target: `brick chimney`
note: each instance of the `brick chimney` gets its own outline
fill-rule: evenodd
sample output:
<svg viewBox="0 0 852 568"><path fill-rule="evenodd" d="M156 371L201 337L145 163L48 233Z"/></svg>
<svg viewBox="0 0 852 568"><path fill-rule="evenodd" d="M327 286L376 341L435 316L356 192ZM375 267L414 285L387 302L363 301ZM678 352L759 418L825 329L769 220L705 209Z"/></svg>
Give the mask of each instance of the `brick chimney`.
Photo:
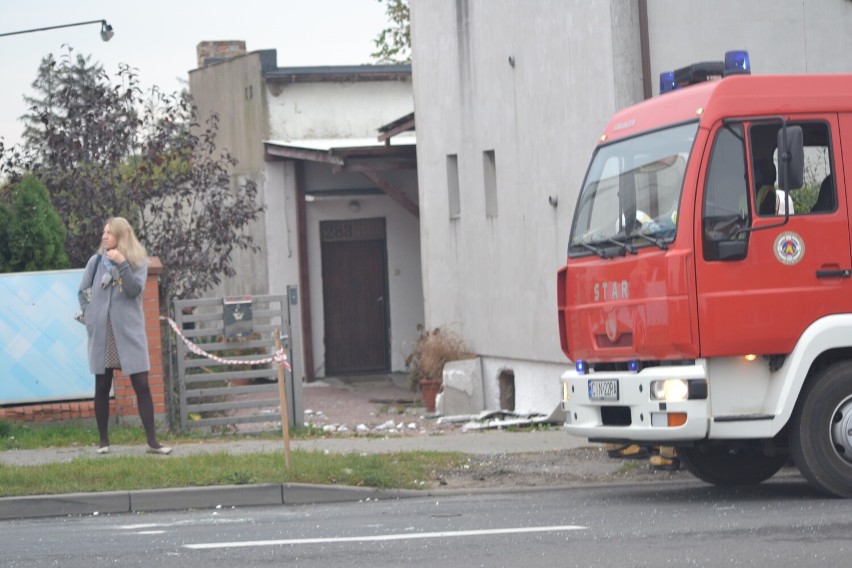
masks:
<svg viewBox="0 0 852 568"><path fill-rule="evenodd" d="M199 68L235 57L246 53L246 42L241 40L221 40L219 41L203 41L198 44L196 49L197 53L197 64Z"/></svg>

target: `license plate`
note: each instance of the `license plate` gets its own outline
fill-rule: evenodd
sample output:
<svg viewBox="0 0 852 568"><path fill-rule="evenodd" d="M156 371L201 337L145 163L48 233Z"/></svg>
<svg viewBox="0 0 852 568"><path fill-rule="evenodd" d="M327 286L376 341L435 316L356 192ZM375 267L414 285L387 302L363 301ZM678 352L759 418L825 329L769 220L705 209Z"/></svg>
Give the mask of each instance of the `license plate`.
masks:
<svg viewBox="0 0 852 568"><path fill-rule="evenodd" d="M610 379L608 380L588 380L588 390L590 400L599 401L619 401L619 396L618 379Z"/></svg>

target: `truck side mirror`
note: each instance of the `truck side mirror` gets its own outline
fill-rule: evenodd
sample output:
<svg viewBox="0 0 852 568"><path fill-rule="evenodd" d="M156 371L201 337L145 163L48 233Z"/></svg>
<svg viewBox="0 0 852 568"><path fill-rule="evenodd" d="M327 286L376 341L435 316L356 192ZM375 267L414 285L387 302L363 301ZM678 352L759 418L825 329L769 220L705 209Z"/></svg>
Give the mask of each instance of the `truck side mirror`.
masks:
<svg viewBox="0 0 852 568"><path fill-rule="evenodd" d="M800 188L803 184L804 151L803 146L803 131L801 126L785 126L778 131L777 137L778 159L778 176L779 188L786 191L793 189Z"/></svg>

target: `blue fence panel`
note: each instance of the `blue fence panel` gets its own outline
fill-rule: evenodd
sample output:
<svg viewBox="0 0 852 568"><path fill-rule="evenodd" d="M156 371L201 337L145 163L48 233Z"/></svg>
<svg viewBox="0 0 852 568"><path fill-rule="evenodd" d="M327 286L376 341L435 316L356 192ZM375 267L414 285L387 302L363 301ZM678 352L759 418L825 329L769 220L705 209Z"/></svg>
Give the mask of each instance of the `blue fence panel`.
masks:
<svg viewBox="0 0 852 568"><path fill-rule="evenodd" d="M0 405L93 398L94 378L88 370L85 327L72 318L78 308L77 291L83 271L79 270L0 274Z"/></svg>

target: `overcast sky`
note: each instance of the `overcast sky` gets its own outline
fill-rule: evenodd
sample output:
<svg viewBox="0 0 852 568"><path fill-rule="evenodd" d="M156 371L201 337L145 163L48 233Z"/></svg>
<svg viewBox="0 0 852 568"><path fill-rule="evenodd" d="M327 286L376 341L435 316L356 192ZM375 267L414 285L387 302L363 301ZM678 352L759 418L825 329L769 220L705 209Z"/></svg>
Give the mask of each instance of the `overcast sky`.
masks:
<svg viewBox="0 0 852 568"><path fill-rule="evenodd" d="M114 28L115 36L106 44L99 37L100 26L95 24L0 37L0 135L7 146L20 142L22 125L18 118L27 111L22 96L32 93L30 85L36 77L39 61L48 54L61 55L64 44L102 64L109 74L117 73L121 62L137 69L144 87L157 86L166 93L180 90L187 80L188 72L196 67L196 44L208 40L245 40L247 50L276 49L278 66L343 65L373 63L369 55L376 49L372 41L387 24L384 5L376 0L210 0L198 1L176 0L0 0L0 33L5 33L87 21L104 19Z"/></svg>

